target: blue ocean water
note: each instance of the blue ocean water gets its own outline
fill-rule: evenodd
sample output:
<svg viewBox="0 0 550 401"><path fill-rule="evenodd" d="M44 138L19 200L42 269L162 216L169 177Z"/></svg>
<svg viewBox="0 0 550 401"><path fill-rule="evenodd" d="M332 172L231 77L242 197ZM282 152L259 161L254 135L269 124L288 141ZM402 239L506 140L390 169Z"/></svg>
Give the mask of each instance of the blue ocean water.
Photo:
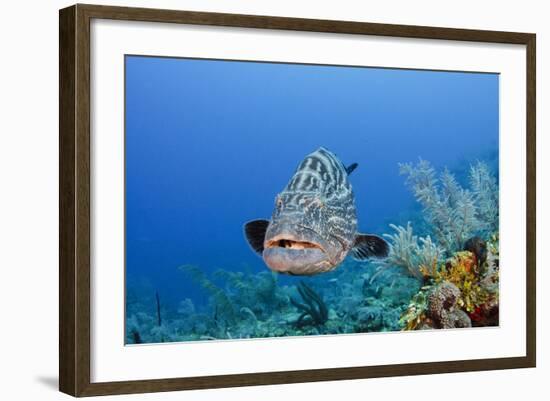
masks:
<svg viewBox="0 0 550 401"><path fill-rule="evenodd" d="M196 265L208 275L219 269L253 274L268 270L261 258L252 252L243 235L243 224L248 220L271 217L275 195L282 190L304 156L322 146L337 154L344 164L358 163L358 168L350 177L355 194L360 231L381 234L390 232L389 223L405 224L410 215L421 209L399 173L398 163L428 160L437 171L448 167L462 184L466 184L470 164L483 159L498 176L499 107L499 78L497 74L430 71L172 58L127 56L125 61L126 75L126 125L126 283L128 297L146 300L153 312L155 292L159 294L163 309L175 309L182 299L188 298L199 308L208 302L210 295L177 268L182 265ZM282 283L292 283L293 278L282 278Z"/></svg>

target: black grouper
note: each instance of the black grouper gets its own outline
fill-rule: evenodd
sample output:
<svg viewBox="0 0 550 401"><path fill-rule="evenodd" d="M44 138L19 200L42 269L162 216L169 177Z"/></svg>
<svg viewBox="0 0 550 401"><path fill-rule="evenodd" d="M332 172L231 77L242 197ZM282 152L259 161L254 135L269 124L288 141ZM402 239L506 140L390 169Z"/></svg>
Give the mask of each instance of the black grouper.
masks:
<svg viewBox="0 0 550 401"><path fill-rule="evenodd" d="M246 237L253 250L262 256L266 264L273 271L295 275L312 275L332 270L339 265L350 251L356 259L362 260L372 257L385 257L388 253L388 243L376 235L358 233L354 194L348 177L357 166L356 162L346 168L334 153L322 147L305 157L283 191L277 195L271 220L254 220L245 224L244 229Z"/></svg>

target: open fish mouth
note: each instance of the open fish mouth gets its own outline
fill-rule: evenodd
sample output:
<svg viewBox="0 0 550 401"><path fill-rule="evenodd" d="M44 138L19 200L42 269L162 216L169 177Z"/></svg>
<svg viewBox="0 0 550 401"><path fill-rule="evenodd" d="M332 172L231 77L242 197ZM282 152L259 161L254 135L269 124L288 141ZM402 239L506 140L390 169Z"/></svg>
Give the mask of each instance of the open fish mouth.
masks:
<svg viewBox="0 0 550 401"><path fill-rule="evenodd" d="M280 235L266 242L264 248L282 248L292 250L299 250L316 249L321 251L324 253L325 251L322 246L315 242L297 240L291 237Z"/></svg>

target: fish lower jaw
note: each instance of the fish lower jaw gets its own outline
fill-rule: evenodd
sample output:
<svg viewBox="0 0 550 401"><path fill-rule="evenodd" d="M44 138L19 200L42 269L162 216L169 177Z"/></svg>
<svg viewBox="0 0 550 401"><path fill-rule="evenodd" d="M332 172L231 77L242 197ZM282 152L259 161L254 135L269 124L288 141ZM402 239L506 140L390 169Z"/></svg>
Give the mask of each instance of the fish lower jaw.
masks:
<svg viewBox="0 0 550 401"><path fill-rule="evenodd" d="M292 249L280 247L265 248L262 255L266 264L271 270L276 272L297 275L308 275L315 274L322 271L326 271L329 267L330 263L327 258L327 255L318 248Z"/></svg>

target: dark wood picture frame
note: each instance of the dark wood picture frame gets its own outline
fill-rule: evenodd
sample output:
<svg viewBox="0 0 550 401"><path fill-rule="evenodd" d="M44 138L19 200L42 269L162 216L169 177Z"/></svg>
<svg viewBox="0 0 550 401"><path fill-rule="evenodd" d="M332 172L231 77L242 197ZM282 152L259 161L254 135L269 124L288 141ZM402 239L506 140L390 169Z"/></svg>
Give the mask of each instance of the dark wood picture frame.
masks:
<svg viewBox="0 0 550 401"><path fill-rule="evenodd" d="M85 396L273 384L368 378L455 372L534 367L536 363L536 332L535 211L536 201L535 158L536 38L536 34L365 23L355 22L212 13L87 5L78 4L61 10L59 16L60 98L59 109L60 139L60 193L59 214L60 218L59 357L59 391L75 396ZM91 383L90 374L90 171L90 22L93 18L235 27L385 36L515 44L526 45L527 97L527 169L526 286L526 357L516 357L373 366L223 375L112 382Z"/></svg>

